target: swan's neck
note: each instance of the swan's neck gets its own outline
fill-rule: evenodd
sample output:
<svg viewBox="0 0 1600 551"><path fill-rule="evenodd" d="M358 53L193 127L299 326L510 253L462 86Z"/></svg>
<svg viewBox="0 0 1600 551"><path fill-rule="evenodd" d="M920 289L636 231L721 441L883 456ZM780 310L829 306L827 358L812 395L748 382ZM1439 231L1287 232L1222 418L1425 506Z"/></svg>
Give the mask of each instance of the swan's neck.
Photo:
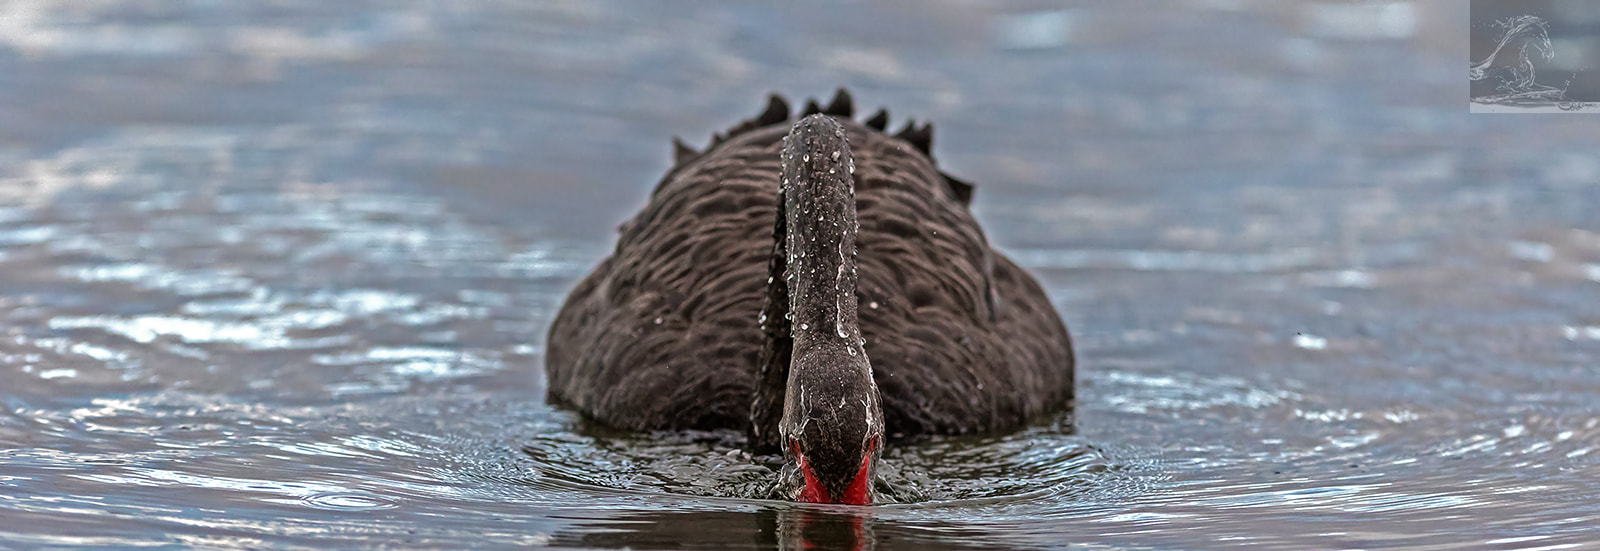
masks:
<svg viewBox="0 0 1600 551"><path fill-rule="evenodd" d="M822 346L858 353L862 352L857 324L856 258L857 215L855 205L853 179L853 160L841 127L834 120L818 115L799 121L785 142L782 163L783 192L787 231L785 247L787 254L786 282L788 287L790 324L796 351Z"/></svg>
<svg viewBox="0 0 1600 551"><path fill-rule="evenodd" d="M779 343L789 345L790 356L781 392L783 408L777 436L804 483L796 499L838 503L871 503L873 467L881 451L883 420L878 393L858 325L856 254L857 220L853 184L854 161L839 122L819 114L797 122L785 140L782 156L782 220L777 224L780 242L775 249L784 258L774 258L774 272L781 260L783 277L770 288L769 301L787 294L787 343L769 331L768 352L783 350ZM764 384L776 386L775 374L784 367L763 363ZM763 415L763 399L758 395L754 418L759 422ZM778 360L780 356L763 353L764 362ZM769 302L768 308L784 309Z"/></svg>

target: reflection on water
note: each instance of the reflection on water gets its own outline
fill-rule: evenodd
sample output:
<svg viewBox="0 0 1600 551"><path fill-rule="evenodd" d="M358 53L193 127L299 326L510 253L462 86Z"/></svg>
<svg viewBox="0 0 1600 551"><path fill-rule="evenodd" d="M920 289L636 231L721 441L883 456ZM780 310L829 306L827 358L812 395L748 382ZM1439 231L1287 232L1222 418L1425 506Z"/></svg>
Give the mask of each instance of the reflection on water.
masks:
<svg viewBox="0 0 1600 551"><path fill-rule="evenodd" d="M1459 109L1459 42L1465 42L1465 6L1448 2L1302 3L1204 0L1018 12L989 5L833 4L762 8L731 4L487 3L402 7L290 2L267 8L205 2L146 4L114 0L84 5L19 1L0 11L0 329L0 547L164 545L209 548L547 546L662 548L1037 548L1089 543L1114 547L1447 548L1558 549L1593 543L1600 518L1600 377L1600 236L1592 128L1556 121L1468 119ZM827 92L847 83L861 101L938 123L941 165L980 185L974 207L991 239L1039 276L1074 330L1082 367L1079 410L1014 433L924 440L885 450L881 504L870 508L811 506L763 500L777 457L748 455L738 433L618 434L544 402L543 334L566 289L609 249L616 224L638 207L665 167L674 133L694 143L752 111L768 89L799 95Z"/></svg>

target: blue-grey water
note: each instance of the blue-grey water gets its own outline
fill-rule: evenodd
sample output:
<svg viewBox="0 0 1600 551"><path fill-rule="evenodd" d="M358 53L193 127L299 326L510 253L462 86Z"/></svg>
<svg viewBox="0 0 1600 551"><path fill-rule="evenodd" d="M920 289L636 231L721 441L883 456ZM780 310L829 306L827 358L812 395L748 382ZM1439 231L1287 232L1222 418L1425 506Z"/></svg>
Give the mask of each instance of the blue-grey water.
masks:
<svg viewBox="0 0 1600 551"><path fill-rule="evenodd" d="M465 547L726 548L1233 548L1559 549L1600 544L1600 130L1587 115L1468 115L1466 2L1131 1L1094 3L826 2L761 7L735 2L430 2L0 1L0 548L118 547L195 548ZM1040 278L1075 334L1081 363L1078 411L1017 433L904 445L885 455L894 502L870 507L815 507L743 498L771 472L767 459L745 455L735 434L618 434L544 401L543 335L566 290L609 250L615 233L668 166L674 134L696 145L762 106L765 92L827 96L849 85L861 107L936 122L935 154L947 170L978 185L974 208L992 241Z"/></svg>

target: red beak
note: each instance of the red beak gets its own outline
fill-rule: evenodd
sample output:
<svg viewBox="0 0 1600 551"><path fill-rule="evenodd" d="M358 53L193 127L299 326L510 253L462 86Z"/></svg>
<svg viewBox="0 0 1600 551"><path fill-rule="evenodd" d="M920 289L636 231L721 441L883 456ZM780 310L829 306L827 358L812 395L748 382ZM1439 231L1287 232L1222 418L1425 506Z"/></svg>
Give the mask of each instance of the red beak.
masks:
<svg viewBox="0 0 1600 551"><path fill-rule="evenodd" d="M815 475L797 444L792 444L793 450L797 457L804 477L804 487L798 499L802 502L835 504L870 505L871 463L872 453L877 444L875 439L867 449L857 473L841 495L831 495Z"/></svg>

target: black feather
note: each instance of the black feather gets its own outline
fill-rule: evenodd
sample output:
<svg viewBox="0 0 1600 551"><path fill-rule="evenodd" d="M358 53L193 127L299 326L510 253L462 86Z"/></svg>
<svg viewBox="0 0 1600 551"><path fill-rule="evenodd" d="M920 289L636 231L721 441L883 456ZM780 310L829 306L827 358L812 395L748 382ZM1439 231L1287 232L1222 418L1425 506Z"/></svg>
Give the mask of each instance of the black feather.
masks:
<svg viewBox="0 0 1600 551"><path fill-rule="evenodd" d="M842 87L837 90L835 95L829 104L822 113L832 116L844 118L849 118L853 116L854 110L852 98L849 93L845 88Z"/></svg>
<svg viewBox="0 0 1600 551"><path fill-rule="evenodd" d="M903 136L912 131L915 127L916 122L914 118L907 120L905 124L895 133L895 137L903 139Z"/></svg>
<svg viewBox="0 0 1600 551"><path fill-rule="evenodd" d="M699 152L693 149L686 144L678 137L674 137L672 141L674 153L674 164L680 164L699 155Z"/></svg>
<svg viewBox="0 0 1600 551"><path fill-rule="evenodd" d="M766 108L754 121L758 127L780 123L788 119L790 108L787 102L780 96L776 94L771 94Z"/></svg>
<svg viewBox="0 0 1600 551"><path fill-rule="evenodd" d="M931 155L932 135L932 124L928 123L920 127L915 126L914 121L909 121L904 129L898 132L895 136L909 143L914 147L923 153Z"/></svg>
<svg viewBox="0 0 1600 551"><path fill-rule="evenodd" d="M963 205L970 206L974 190L974 186L967 182L941 172L947 187L957 201Z"/></svg>
<svg viewBox="0 0 1600 551"><path fill-rule="evenodd" d="M789 115L789 106L786 100L777 94L770 94L765 109L754 118L745 120L726 131L726 137L720 137L713 140L714 145L733 137L743 134L752 130L781 123L787 120Z"/></svg>
<svg viewBox="0 0 1600 551"><path fill-rule="evenodd" d="M817 103L815 99L808 99L800 116L802 118L814 114L822 113L822 107Z"/></svg>
<svg viewBox="0 0 1600 551"><path fill-rule="evenodd" d="M872 116L864 122L865 126L881 132L885 130L889 121L889 112L885 109L880 109Z"/></svg>

